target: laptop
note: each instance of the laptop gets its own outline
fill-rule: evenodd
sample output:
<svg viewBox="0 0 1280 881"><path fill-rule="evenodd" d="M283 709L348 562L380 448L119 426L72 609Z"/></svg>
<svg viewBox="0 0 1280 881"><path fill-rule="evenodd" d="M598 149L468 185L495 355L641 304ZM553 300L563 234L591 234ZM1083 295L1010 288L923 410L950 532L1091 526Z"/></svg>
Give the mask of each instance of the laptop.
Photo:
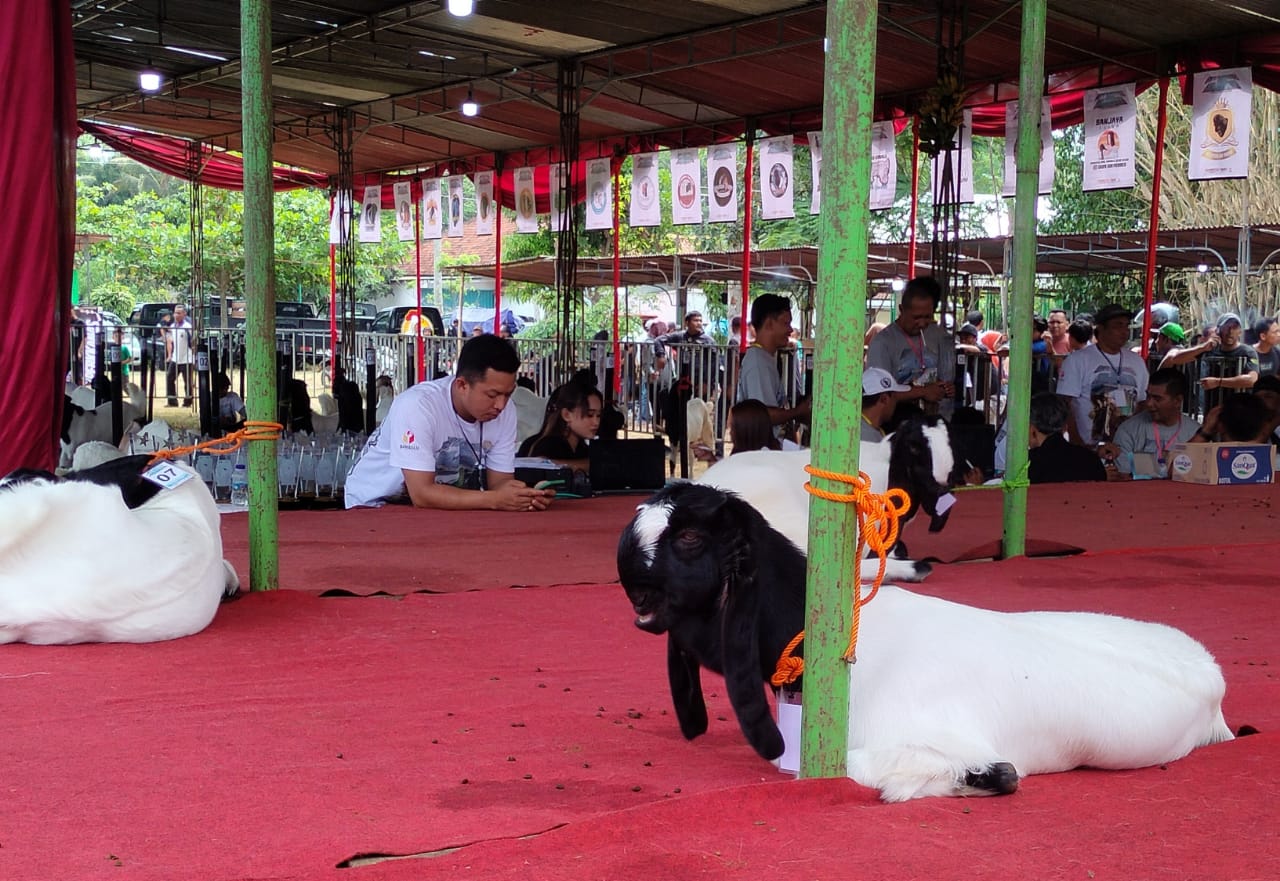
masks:
<svg viewBox="0 0 1280 881"><path fill-rule="evenodd" d="M589 447L589 472L592 494L651 493L665 486L666 462L666 447L662 438L652 437L639 439L623 439L591 443Z"/></svg>

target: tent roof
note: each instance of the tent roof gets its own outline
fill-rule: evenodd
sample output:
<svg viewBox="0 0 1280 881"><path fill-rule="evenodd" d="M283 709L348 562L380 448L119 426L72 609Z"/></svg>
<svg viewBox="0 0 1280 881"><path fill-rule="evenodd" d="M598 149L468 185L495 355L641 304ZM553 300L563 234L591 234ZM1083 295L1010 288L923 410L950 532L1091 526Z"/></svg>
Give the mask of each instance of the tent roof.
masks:
<svg viewBox="0 0 1280 881"><path fill-rule="evenodd" d="M580 138L584 158L643 145L699 144L742 135L746 120L767 131L802 131L820 126L826 4L809 0L536 0L478 0L476 15L458 19L444 10L444 0L273 0L272 11L275 160L330 175L338 169L334 132L339 111L353 114L355 172L491 165L495 151L509 155L508 164L546 164L560 138L556 84L563 71L579 70ZM71 0L81 119L170 134L237 151L240 146L239 0ZM1084 88L1105 80L1150 79L1173 64L1249 63L1276 66L1280 57L1270 37L1280 33L1280 15L1273 0L1050 0L1045 62L1052 89ZM877 85L884 115L904 106L934 81L937 4L926 0L884 0L880 3ZM967 0L965 70L977 104L1015 97L1021 6L1006 0ZM164 74L165 86L155 95L139 92L137 74L148 66ZM469 120L457 109L469 92L483 109Z"/></svg>

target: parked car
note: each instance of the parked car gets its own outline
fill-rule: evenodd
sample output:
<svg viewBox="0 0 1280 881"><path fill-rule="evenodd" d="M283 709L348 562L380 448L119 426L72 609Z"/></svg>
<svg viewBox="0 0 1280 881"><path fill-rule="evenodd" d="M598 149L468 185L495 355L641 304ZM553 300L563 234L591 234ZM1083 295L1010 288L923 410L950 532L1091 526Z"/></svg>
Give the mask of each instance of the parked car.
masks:
<svg viewBox="0 0 1280 881"><path fill-rule="evenodd" d="M414 306L399 306L380 310L377 314L370 329L373 333L396 334L401 333L406 317L417 310ZM439 309L429 306L423 306L422 312L430 322L432 335L443 336L445 332L443 321Z"/></svg>
<svg viewBox="0 0 1280 881"><path fill-rule="evenodd" d="M354 312L355 331L361 332L370 330L379 312L376 306L371 303L358 302L350 305ZM327 322L329 317L329 308L327 304L321 306L317 317L321 320ZM345 313L340 309L338 315L339 324L344 319Z"/></svg>

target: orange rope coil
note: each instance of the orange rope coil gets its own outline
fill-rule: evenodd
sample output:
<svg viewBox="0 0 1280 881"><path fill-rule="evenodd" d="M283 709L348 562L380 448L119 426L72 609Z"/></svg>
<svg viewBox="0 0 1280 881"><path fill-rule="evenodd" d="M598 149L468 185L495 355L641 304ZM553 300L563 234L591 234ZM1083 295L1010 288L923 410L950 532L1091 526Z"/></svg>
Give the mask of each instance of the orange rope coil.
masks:
<svg viewBox="0 0 1280 881"><path fill-rule="evenodd" d="M283 425L279 423L259 421L246 421L244 427L223 437L199 442L194 445L156 451L153 455L153 461L170 460L198 452L205 452L215 455L228 455L241 448L246 442L256 440L278 440L283 429Z"/></svg>
<svg viewBox="0 0 1280 881"><path fill-rule="evenodd" d="M860 621L860 607L872 600L882 584L887 564L887 556L898 540L901 518L909 508L911 499L903 489L890 489L884 493L872 493L869 476L861 472L855 477L806 465L804 470L811 475L846 485L852 490L846 494L816 488L807 480L803 488L810 494L831 501L855 504L857 509L857 545L855 565L860 567L854 582L854 598L849 642L842 657L847 662L856 662L856 647ZM784 648L770 682L776 687L792 683L800 676L804 668L803 658L792 657L792 653L804 638L803 630ZM861 597L860 564L868 548L878 556L878 569L870 591L865 598Z"/></svg>

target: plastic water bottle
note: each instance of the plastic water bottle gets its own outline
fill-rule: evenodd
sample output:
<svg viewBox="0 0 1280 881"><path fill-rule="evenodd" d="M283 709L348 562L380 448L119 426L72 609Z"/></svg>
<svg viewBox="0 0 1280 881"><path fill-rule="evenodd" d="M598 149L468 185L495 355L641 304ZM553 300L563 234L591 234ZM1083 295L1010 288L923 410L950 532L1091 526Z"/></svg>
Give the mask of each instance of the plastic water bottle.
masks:
<svg viewBox="0 0 1280 881"><path fill-rule="evenodd" d="M233 507L247 510L249 499L249 490L246 464L238 462L234 467L232 476L230 502Z"/></svg>

